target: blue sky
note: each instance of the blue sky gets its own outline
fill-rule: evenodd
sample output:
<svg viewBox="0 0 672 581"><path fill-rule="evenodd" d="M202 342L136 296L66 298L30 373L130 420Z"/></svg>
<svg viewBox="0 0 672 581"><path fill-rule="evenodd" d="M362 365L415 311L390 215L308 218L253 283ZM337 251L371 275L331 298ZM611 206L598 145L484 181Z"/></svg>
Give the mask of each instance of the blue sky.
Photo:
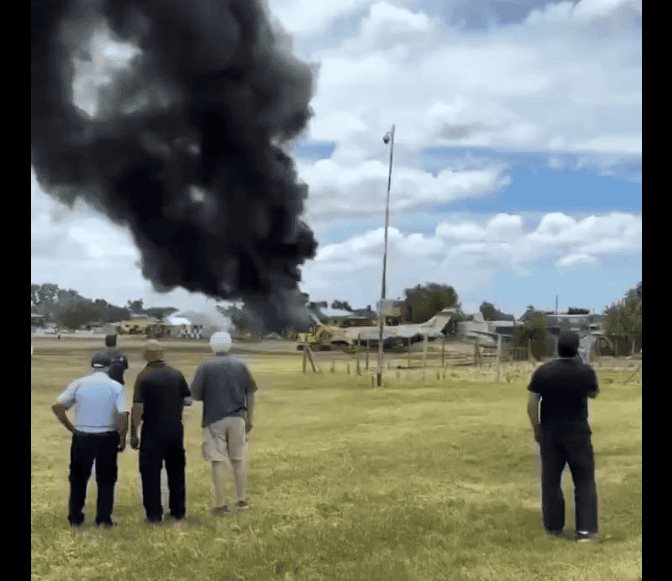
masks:
<svg viewBox="0 0 672 581"><path fill-rule="evenodd" d="M345 0L317 5L311 0L268 0L272 14L293 39L295 53L316 67L314 114L303 138L293 149L299 177L309 185L304 218L314 230L320 245L316 259L304 265L301 288L317 300L347 299L354 305L375 304L380 291L385 197L389 151L380 138L396 123L395 154L391 196L389 296L400 296L407 286L430 281L454 285L467 312L487 299L507 311L521 314L528 304L551 309L557 293L561 309L576 306L601 310L641 279L641 0ZM84 206L65 210L44 194L33 178L32 201L33 281L52 281L117 303L142 296L148 304L172 304L180 308L201 308L205 298L178 290L160 295L140 275L137 252L127 232Z"/></svg>
<svg viewBox="0 0 672 581"><path fill-rule="evenodd" d="M498 213L520 214L532 223L547 213L560 211L578 218L615 212L640 214L642 208L641 161L636 158L624 160L615 176L598 168L578 169L575 156L570 156L561 164L552 162L547 153L513 152L504 153L492 150L460 150L439 147L420 151L418 166L434 174L450 167L450 159L472 155L499 160L509 167L510 184L492 195L437 205L429 211L398 215L392 224L405 233L420 232L431 236L439 218L473 219L479 216L488 217ZM630 255L604 258L600 264L585 265L572 271L562 271L550 265L540 265L532 275L523 277L511 272L497 272L485 287L461 293L462 299L473 305L483 300L494 301L503 308L518 312L525 306L521 302L521 293L527 302L541 308L553 308L557 294L560 308L583 307L600 311L641 279L641 252ZM322 245L340 243L365 229L374 229L383 224L382 204L380 216L335 220L323 229L320 241ZM331 158L336 144L305 141L295 147L296 157L311 162ZM459 289L459 282L449 278L439 281L453 284Z"/></svg>

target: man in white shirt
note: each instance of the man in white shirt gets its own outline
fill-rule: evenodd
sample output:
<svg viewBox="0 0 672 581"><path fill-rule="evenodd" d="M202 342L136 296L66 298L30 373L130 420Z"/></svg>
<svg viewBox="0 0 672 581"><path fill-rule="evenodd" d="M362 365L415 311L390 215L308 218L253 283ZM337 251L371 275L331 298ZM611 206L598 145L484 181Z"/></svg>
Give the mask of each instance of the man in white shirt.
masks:
<svg viewBox="0 0 672 581"><path fill-rule="evenodd" d="M124 387L107 374L112 361L110 355L104 352L98 352L92 357L92 374L74 380L58 398L52 410L61 423L73 434L71 448L70 471L70 494L68 519L71 526L80 526L84 521L83 509L85 502L87 485L94 461L96 466L96 479L98 491L96 519L96 525L110 527L114 525L111 518L114 501L114 489L117 479L117 454L125 448L129 412L125 399ZM75 405L75 421L73 426L65 412Z"/></svg>

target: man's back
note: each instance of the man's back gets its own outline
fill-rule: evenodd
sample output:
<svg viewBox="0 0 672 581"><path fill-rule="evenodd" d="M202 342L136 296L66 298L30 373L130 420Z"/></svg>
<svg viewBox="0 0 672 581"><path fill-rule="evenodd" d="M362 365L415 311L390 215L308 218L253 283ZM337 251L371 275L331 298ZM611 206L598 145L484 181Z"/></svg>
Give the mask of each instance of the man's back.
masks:
<svg viewBox="0 0 672 581"><path fill-rule="evenodd" d="M123 386L109 377L106 373L98 370L88 375L78 378L72 382L57 400L68 408L75 405L75 425L76 429L93 433L115 428L119 411L125 409L124 394Z"/></svg>
<svg viewBox="0 0 672 581"><path fill-rule="evenodd" d="M588 422L588 412L587 397L595 397L599 391L597 379L593 369L576 358L559 358L543 365L537 369L533 376L528 390L541 395L541 425L547 424L584 422Z"/></svg>
<svg viewBox="0 0 672 581"><path fill-rule="evenodd" d="M143 431L159 434L169 435L182 433L182 414L184 403L184 398L190 395L187 383L181 372L167 365L158 362L148 364L141 372L137 379L134 394L134 403L143 403L142 409Z"/></svg>
<svg viewBox="0 0 672 581"><path fill-rule="evenodd" d="M192 385L192 395L195 400L202 400L204 407L204 424L208 425L225 417L236 416L240 417L244 416L247 408L247 396L257 391L257 387L245 363L241 360L230 355L216 355L215 357L203 363L198 369Z"/></svg>

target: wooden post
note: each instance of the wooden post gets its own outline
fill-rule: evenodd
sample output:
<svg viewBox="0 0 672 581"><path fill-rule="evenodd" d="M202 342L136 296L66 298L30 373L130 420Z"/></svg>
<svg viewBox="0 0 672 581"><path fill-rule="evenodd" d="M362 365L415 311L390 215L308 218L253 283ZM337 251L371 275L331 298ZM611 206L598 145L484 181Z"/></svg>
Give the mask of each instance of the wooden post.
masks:
<svg viewBox="0 0 672 581"><path fill-rule="evenodd" d="M318 368L316 366L313 356L311 348L307 345L305 350L304 351L306 358L310 361L311 367L313 372L316 373L318 372ZM304 362L304 373L305 371L305 360Z"/></svg>
<svg viewBox="0 0 672 581"><path fill-rule="evenodd" d="M497 348L496 371L496 381L499 382L500 378L501 363L502 345L502 335L498 333L497 338Z"/></svg>
<svg viewBox="0 0 672 581"><path fill-rule="evenodd" d="M441 350L441 368L445 367L445 342L446 340L445 335L442 339Z"/></svg>
<svg viewBox="0 0 672 581"><path fill-rule="evenodd" d="M305 345L303 351L302 370L302 371L305 375L306 372L307 364L307 351L308 347L309 346Z"/></svg>
<svg viewBox="0 0 672 581"><path fill-rule="evenodd" d="M347 374L350 375L351 373L350 362L348 362L347 365Z"/></svg>
<svg viewBox="0 0 672 581"><path fill-rule="evenodd" d="M335 359L332 359L331 368L330 366L330 371L332 374L335 373Z"/></svg>
<svg viewBox="0 0 672 581"><path fill-rule="evenodd" d="M357 375L361 375L360 357L361 343L361 335L358 335L357 342L357 346L355 355L356 361L356 373Z"/></svg>
<svg viewBox="0 0 672 581"><path fill-rule="evenodd" d="M408 357L407 368L410 369L411 365L411 339L409 336L408 341Z"/></svg>
<svg viewBox="0 0 672 581"><path fill-rule="evenodd" d="M366 359L365 366L366 370L369 370L369 350L370 348L369 339L367 339L366 344Z"/></svg>
<svg viewBox="0 0 672 581"><path fill-rule="evenodd" d="M424 335L423 348L423 367L426 367L427 349L428 344L427 335Z"/></svg>

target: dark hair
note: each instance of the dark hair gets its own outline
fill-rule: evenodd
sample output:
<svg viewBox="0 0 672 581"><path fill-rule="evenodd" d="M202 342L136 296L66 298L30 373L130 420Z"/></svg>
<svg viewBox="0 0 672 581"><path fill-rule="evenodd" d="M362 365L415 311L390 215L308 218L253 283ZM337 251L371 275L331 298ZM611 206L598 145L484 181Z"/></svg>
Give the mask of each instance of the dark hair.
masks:
<svg viewBox="0 0 672 581"><path fill-rule="evenodd" d="M105 343L106 347L115 347L117 343L117 338L116 334L110 334L105 336Z"/></svg>
<svg viewBox="0 0 672 581"><path fill-rule="evenodd" d="M580 341L579 336L576 332L570 331L565 331L560 334L558 340L558 356L570 358L576 356L578 352Z"/></svg>

